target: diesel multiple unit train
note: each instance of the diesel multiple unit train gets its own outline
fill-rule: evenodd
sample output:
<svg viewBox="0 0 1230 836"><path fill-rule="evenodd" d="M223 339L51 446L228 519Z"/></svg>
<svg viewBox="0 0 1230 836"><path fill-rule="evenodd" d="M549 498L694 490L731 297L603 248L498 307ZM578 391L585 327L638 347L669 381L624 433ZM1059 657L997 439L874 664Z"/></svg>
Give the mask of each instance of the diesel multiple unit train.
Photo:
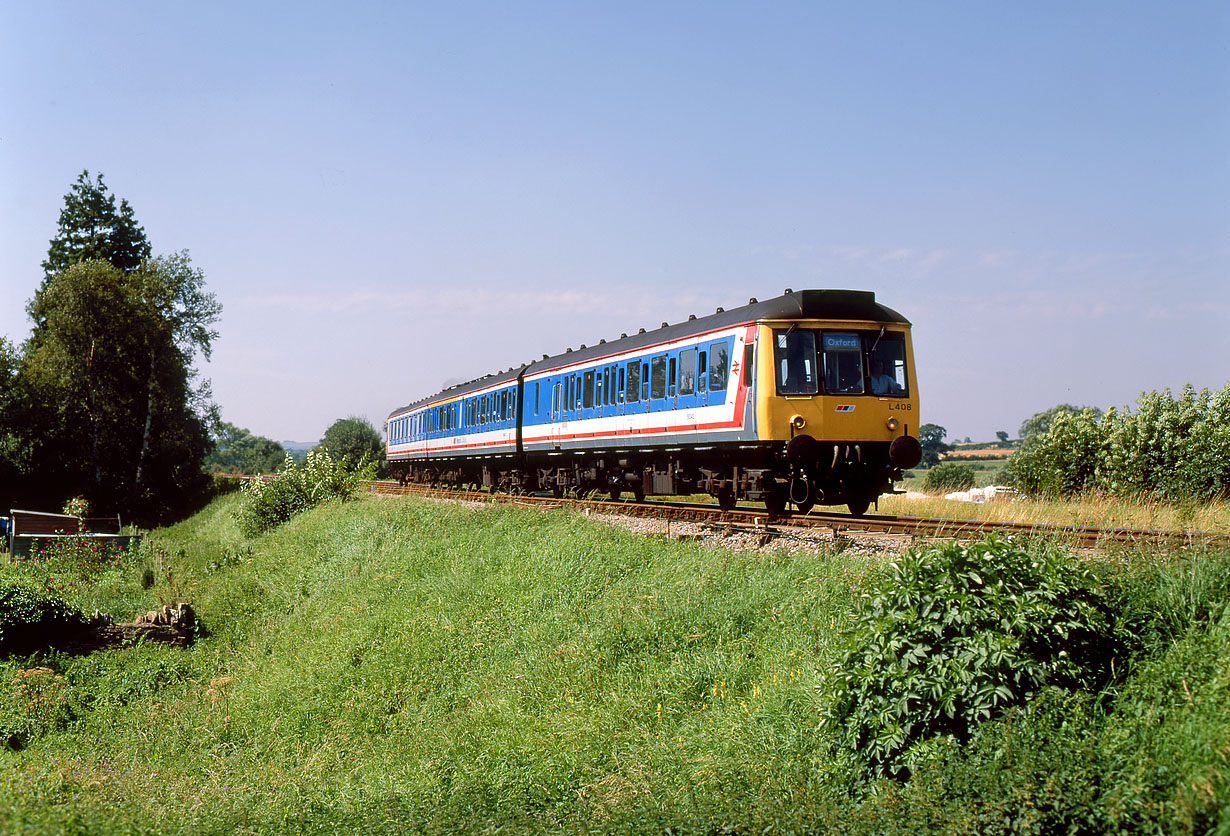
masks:
<svg viewBox="0 0 1230 836"><path fill-rule="evenodd" d="M816 505L845 505L860 515L920 460L917 388L908 320L876 301L873 292L842 290L788 290L782 296L670 325L567 352L451 388L393 411L387 421L387 459L394 475L402 482L483 486L496 490L603 492L612 497L709 493L727 510L740 498L761 502L777 515L792 507L803 514Z"/></svg>

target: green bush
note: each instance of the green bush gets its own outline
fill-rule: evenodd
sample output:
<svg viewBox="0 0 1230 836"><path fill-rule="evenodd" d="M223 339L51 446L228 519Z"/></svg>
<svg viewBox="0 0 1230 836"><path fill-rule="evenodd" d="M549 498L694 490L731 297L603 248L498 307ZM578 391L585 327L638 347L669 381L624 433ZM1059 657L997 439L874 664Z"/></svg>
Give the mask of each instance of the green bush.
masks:
<svg viewBox="0 0 1230 836"><path fill-rule="evenodd" d="M1029 549L1017 542L992 536L972 545L950 543L909 553L860 597L847 639L848 643L832 681L825 717L842 747L859 753L871 773L894 777L908 777L912 763L949 744L968 740L975 725L1029 700L1047 685L1070 689L1095 688L1104 683L1117 646L1109 611L1089 569L1076 567L1067 556L1052 547Z"/></svg>
<svg viewBox="0 0 1230 836"><path fill-rule="evenodd" d="M32 589L29 585L8 581L0 581L0 656L19 655L57 643L88 622L88 618L78 609L60 599Z"/></svg>
<svg viewBox="0 0 1230 836"><path fill-rule="evenodd" d="M316 448L308 453L305 460L297 465L288 453L282 470L271 480L255 478L246 481L242 489L243 501L235 515L241 531L247 536L254 536L281 525L292 517L329 499L345 499L353 495L358 481L374 477L375 465L364 460L353 470L348 468L345 461L335 461L325 448Z"/></svg>
<svg viewBox="0 0 1230 836"><path fill-rule="evenodd" d="M1176 398L1168 391L1141 394L1134 412L1128 409L1064 411L1055 414L1044 430L1026 435L1019 450L1010 458L1005 473L1008 483L1023 493L1035 496L1063 497L1093 490L1120 497L1148 496L1169 501L1206 501L1230 494L1230 383L1219 392L1197 391L1188 384Z"/></svg>
<svg viewBox="0 0 1230 836"><path fill-rule="evenodd" d="M966 490L974 486L975 473L972 467L966 464L946 462L935 466L928 470L924 483L924 490L928 492L948 492Z"/></svg>

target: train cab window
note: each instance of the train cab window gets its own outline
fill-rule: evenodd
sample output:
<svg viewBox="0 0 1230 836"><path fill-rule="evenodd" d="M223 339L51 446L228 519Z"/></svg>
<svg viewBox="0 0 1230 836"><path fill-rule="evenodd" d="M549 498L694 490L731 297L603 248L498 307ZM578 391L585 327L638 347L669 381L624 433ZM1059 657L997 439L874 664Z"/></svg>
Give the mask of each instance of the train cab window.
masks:
<svg viewBox="0 0 1230 836"><path fill-rule="evenodd" d="M899 332L881 333L876 340L869 340L872 344L869 354L870 387L873 395L902 396L908 395L905 356L905 344L904 335Z"/></svg>
<svg viewBox="0 0 1230 836"><path fill-rule="evenodd" d="M626 400L631 403L639 402L640 398L641 364L638 362L633 362L628 365L627 372Z"/></svg>
<svg viewBox="0 0 1230 836"><path fill-rule="evenodd" d="M730 365L727 345L724 341L714 343L710 346L708 372L708 383L710 391L721 391L726 390Z"/></svg>
<svg viewBox="0 0 1230 836"><path fill-rule="evenodd" d="M778 393L784 395L815 395L819 390L819 381L817 371L817 359L814 332L793 328L774 332L775 359L777 386Z"/></svg>
<svg viewBox="0 0 1230 836"><path fill-rule="evenodd" d="M695 394L696 388L697 349L693 348L681 351L679 357L679 371L678 394L682 396Z"/></svg>
<svg viewBox="0 0 1230 836"><path fill-rule="evenodd" d="M650 391L650 396L654 399L661 399L666 397L667 385L667 359L665 355L651 358Z"/></svg>
<svg viewBox="0 0 1230 836"><path fill-rule="evenodd" d="M864 394L864 376L862 360L862 341L857 333L825 332L822 337L825 390L831 394Z"/></svg>

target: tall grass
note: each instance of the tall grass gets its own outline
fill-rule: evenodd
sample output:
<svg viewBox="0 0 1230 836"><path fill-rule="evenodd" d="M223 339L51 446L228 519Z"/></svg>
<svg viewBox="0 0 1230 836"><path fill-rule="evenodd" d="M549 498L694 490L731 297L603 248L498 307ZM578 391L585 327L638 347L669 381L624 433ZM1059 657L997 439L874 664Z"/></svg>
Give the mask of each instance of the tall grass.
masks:
<svg viewBox="0 0 1230 836"><path fill-rule="evenodd" d="M1179 531L1230 532L1230 501L1178 504L1148 499L1133 500L1093 494L1070 500L1037 500L1018 498L981 504L931 497L923 499L901 496L883 496L879 501L880 513L971 519L981 519L1042 524L1118 527Z"/></svg>
<svg viewBox="0 0 1230 836"><path fill-rule="evenodd" d="M1048 724L1067 727L1053 779L1085 807L1084 820L1056 789L1034 794L1056 820L1178 829L1176 821L1208 821L1225 795L1223 731L1202 731L1196 748L1183 744L1200 723L1223 720L1227 707L1224 619L1207 601L1228 597L1221 574L1183 584L1183 575L1230 563L1224 555L1160 564L1153 581L1139 580L1154 564L1108 564L1108 577L1139 579L1116 587L1139 632L1152 636L1116 700L1085 701L1054 694L1051 714L1034 708L991 725L964 749L934 755L907 785L862 786L819 726L821 698L859 593L884 570L877 559L849 556L739 553L623 532L561 509L469 508L405 498L371 498L309 510L267 535L248 540L235 527L235 495L221 498L194 519L153 534L154 598L189 597L209 632L190 649L131 648L72 658L56 654L0 660L0 686L35 683L0 707L0 722L27 722L24 748L0 751L0 832L262 833L407 832L880 832L929 819L939 831L965 806L986 813L1022 798L1029 775L1042 776ZM1095 783L1073 753L1095 753L1109 783ZM1148 773L1132 772L1131 751L1160 765ZM1180 770L1200 777L1193 791L1175 777ZM1012 774L1005 764L1028 762L1039 769Z"/></svg>
<svg viewBox="0 0 1230 836"><path fill-rule="evenodd" d="M706 821L742 811L745 802L785 810L814 783L817 676L864 564L828 558L736 554L632 535L561 513L495 508L466 509L404 500L371 500L310 512L261 540L238 537L226 497L193 522L163 532L156 539L181 562L173 568L211 634L187 654L148 648L53 662L69 677L73 720L9 759L10 788L38 786L33 803L4 800L46 826L72 818L220 832L290 828L315 820L377 826L388 815L444 830L520 818L540 826L581 828L595 821Z"/></svg>

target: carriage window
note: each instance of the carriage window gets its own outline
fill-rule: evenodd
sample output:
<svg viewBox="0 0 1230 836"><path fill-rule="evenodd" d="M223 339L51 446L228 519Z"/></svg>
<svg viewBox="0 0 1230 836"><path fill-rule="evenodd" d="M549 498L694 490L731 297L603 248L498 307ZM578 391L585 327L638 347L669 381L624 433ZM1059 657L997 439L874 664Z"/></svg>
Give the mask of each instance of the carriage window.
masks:
<svg viewBox="0 0 1230 836"><path fill-rule="evenodd" d="M594 371L588 371L584 373L583 396L583 400L582 404L583 408L592 408L594 404Z"/></svg>
<svg viewBox="0 0 1230 836"><path fill-rule="evenodd" d="M774 332L775 360L778 393L786 395L813 395L819 391L816 359L815 334L811 331L800 330L793 328ZM856 359L858 355L856 347L855 354Z"/></svg>
<svg viewBox="0 0 1230 836"><path fill-rule="evenodd" d="M627 374L626 398L628 402L638 402L640 398L641 363L637 362L633 362L628 365Z"/></svg>
<svg viewBox="0 0 1230 836"><path fill-rule="evenodd" d="M873 344L870 353L871 390L873 394L903 396L908 395L905 356L905 345L904 334L897 332L885 333L876 340L868 340Z"/></svg>
<svg viewBox="0 0 1230 836"><path fill-rule="evenodd" d="M706 389L707 355L705 351L699 352L698 381L698 390L703 393Z"/></svg>
<svg viewBox="0 0 1230 836"><path fill-rule="evenodd" d="M621 404L624 401L625 385L625 369L621 366L618 370L617 399Z"/></svg>
<svg viewBox="0 0 1230 836"><path fill-rule="evenodd" d="M861 339L858 334L850 333L825 332L822 339L825 385L826 391L831 394L864 394L864 385Z"/></svg>
<svg viewBox="0 0 1230 836"><path fill-rule="evenodd" d="M697 349L688 349L681 352L679 358L679 395L690 395L695 393L696 387Z"/></svg>
<svg viewBox="0 0 1230 836"><path fill-rule="evenodd" d="M539 413L540 395L540 382L535 382L534 407L534 414L536 417Z"/></svg>
<svg viewBox="0 0 1230 836"><path fill-rule="evenodd" d="M650 394L653 399L658 399L666 397L666 356L653 357L651 361L650 390Z"/></svg>
<svg viewBox="0 0 1230 836"><path fill-rule="evenodd" d="M669 361L668 395L673 398L676 394L677 370L677 358L671 357Z"/></svg>
<svg viewBox="0 0 1230 836"><path fill-rule="evenodd" d="M717 342L710 345L708 375L708 382L710 391L721 391L726 389L730 365L727 344L723 342Z"/></svg>

